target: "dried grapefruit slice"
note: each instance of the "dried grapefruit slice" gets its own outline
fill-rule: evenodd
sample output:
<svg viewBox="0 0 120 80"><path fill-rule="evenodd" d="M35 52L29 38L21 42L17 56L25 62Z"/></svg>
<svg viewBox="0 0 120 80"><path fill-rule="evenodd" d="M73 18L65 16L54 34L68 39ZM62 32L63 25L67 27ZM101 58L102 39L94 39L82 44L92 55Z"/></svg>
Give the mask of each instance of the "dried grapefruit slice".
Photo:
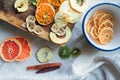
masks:
<svg viewBox="0 0 120 80"><path fill-rule="evenodd" d="M0 54L3 60L6 61L10 62L14 61L17 56L19 56L22 50L22 47L19 41L15 40L17 39L9 38L11 39L7 39L3 41L0 47Z"/></svg>
<svg viewBox="0 0 120 80"><path fill-rule="evenodd" d="M31 46L28 40L23 37L19 37L21 36L14 38L17 39L20 43L22 47L22 51L19 56L17 56L16 60L18 61L22 61L28 59L30 57L31 53L32 49L31 51Z"/></svg>
<svg viewBox="0 0 120 80"><path fill-rule="evenodd" d="M50 4L46 3L41 3L39 7L38 7L36 11L35 16L39 24L43 25L47 25L51 23L52 22L54 18L55 12L53 8Z"/></svg>
<svg viewBox="0 0 120 80"><path fill-rule="evenodd" d="M39 7L41 3L49 3L50 5L50 1L48 0L37 0L37 5L35 6Z"/></svg>
<svg viewBox="0 0 120 80"><path fill-rule="evenodd" d="M56 6L60 6L65 0L50 0L51 3Z"/></svg>
<svg viewBox="0 0 120 80"><path fill-rule="evenodd" d="M104 27L100 32L99 37L100 43L104 45L110 43L111 39L112 40L114 33L112 28L110 27Z"/></svg>

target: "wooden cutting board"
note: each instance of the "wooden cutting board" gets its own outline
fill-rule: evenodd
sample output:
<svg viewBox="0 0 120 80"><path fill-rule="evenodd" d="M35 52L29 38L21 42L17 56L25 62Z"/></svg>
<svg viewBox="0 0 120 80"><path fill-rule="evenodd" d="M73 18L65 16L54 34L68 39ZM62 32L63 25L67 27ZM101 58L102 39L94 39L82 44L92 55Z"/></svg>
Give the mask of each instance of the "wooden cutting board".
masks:
<svg viewBox="0 0 120 80"><path fill-rule="evenodd" d="M35 34L28 31L28 30L24 28L23 29L21 25L25 22L26 17L30 15L35 15L35 13L36 7L30 5L28 10L22 13L18 13L14 8L14 4L16 0L0 0L0 19L15 26L16 27L27 32L29 32L29 33L39 37L40 38L42 38L46 40L51 41L49 37L50 29L51 26L54 22L49 25L43 27L45 31L44 32L44 33L39 36ZM75 24L68 24L68 25L71 29L72 31L72 29L74 25Z"/></svg>

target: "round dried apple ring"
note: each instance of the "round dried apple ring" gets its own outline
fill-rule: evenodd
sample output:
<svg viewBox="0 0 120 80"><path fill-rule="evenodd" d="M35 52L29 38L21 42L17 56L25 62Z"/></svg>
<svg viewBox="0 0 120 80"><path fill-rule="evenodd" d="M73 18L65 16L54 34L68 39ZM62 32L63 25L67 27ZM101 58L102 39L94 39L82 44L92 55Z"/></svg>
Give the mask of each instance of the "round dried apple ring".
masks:
<svg viewBox="0 0 120 80"><path fill-rule="evenodd" d="M52 22L54 18L55 12L53 8L50 4L46 3L41 3L39 7L38 7L36 11L35 16L39 24L43 25L47 25L51 23Z"/></svg>
<svg viewBox="0 0 120 80"><path fill-rule="evenodd" d="M111 20L107 19L108 20L104 20L100 25L98 29L98 34L100 32L102 28L106 27L110 27L113 28L114 26L113 22Z"/></svg>
<svg viewBox="0 0 120 80"><path fill-rule="evenodd" d="M94 23L93 19L91 19L87 22L86 29L89 34L90 34L91 28L94 27Z"/></svg>
<svg viewBox="0 0 120 80"><path fill-rule="evenodd" d="M112 40L114 33L112 28L110 27L104 27L100 32L99 37L100 43L104 45L110 43L111 39Z"/></svg>
<svg viewBox="0 0 120 80"><path fill-rule="evenodd" d="M104 20L108 19L112 21L114 24L114 19L112 15L110 14L104 14L99 20L98 24L100 25Z"/></svg>
<svg viewBox="0 0 120 80"><path fill-rule="evenodd" d="M50 0L51 3L56 6L60 6L65 0Z"/></svg>

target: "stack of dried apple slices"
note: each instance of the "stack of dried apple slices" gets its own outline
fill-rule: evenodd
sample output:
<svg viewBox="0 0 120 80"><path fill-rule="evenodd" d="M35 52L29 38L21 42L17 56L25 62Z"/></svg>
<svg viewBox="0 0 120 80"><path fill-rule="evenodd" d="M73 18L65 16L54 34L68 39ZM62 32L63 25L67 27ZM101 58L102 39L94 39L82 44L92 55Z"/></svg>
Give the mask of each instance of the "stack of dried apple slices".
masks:
<svg viewBox="0 0 120 80"><path fill-rule="evenodd" d="M89 1L85 0L84 1L82 0L65 0L61 5L59 8L59 10L56 14L54 18L55 23L53 24L51 28L50 37L51 41L57 44L63 44L65 43L71 38L72 34L71 30L67 25L68 23L72 23L73 24L77 22L80 18L82 14L86 9L88 7L87 4L88 6L87 2Z"/></svg>

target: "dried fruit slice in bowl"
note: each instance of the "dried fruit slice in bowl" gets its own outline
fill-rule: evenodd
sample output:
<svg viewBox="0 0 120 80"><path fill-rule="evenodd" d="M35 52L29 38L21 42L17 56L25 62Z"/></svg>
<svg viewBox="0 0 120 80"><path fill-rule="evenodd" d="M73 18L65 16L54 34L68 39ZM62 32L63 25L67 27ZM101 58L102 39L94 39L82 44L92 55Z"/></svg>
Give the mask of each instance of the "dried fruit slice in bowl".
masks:
<svg viewBox="0 0 120 80"><path fill-rule="evenodd" d="M0 48L0 54L3 60L8 62L12 62L13 61L20 55L22 51L22 47L20 42L15 39L11 38L4 40L1 45Z"/></svg>
<svg viewBox="0 0 120 80"><path fill-rule="evenodd" d="M105 27L100 31L99 35L99 39L101 44L106 44L110 43L110 42L113 38L113 33L114 35L113 29L110 27Z"/></svg>

